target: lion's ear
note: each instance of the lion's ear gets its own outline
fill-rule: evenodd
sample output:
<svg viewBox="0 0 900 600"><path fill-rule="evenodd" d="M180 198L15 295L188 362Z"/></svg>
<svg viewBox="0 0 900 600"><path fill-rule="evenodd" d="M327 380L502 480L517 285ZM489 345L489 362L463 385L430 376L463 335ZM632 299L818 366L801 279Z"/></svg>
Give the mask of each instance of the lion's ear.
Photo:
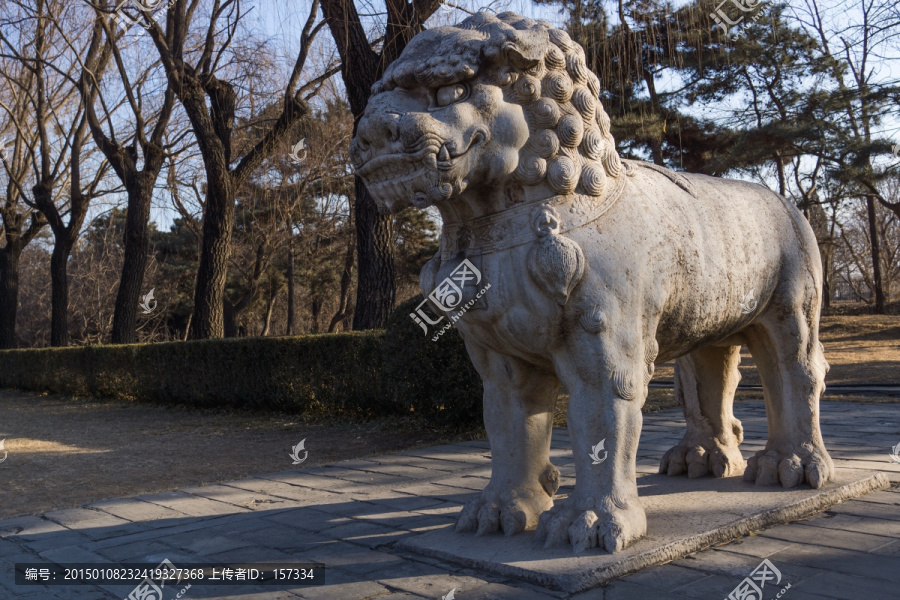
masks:
<svg viewBox="0 0 900 600"><path fill-rule="evenodd" d="M546 30L542 29L533 30L517 31L514 39L504 44L503 49L508 63L520 70L525 70L535 67L543 58L549 45L549 37Z"/></svg>

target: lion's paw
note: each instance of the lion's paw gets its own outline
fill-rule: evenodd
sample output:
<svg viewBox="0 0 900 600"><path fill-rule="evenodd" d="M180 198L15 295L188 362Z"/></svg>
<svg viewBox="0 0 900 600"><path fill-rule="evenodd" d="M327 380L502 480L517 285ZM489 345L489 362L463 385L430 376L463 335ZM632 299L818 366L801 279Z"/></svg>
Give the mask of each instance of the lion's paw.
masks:
<svg viewBox="0 0 900 600"><path fill-rule="evenodd" d="M600 547L611 553L618 552L645 535L647 526L645 512L638 502L634 502L628 507L624 509L616 507L611 511L602 508L589 497L583 502L570 498L541 515L536 532L535 541L543 544L545 548L567 544L571 544L575 552L583 552L591 548Z"/></svg>
<svg viewBox="0 0 900 600"><path fill-rule="evenodd" d="M762 450L748 460L747 467L744 473L744 480L753 482L757 485L775 485L780 483L784 488L794 487L806 481L812 488L818 489L834 477L835 471L833 462L825 449L803 444L800 448L794 447L786 451L770 450Z"/></svg>
<svg viewBox="0 0 900 600"><path fill-rule="evenodd" d="M488 486L479 497L466 503L456 523L456 532L474 532L479 535L500 531L509 536L537 526L539 515L553 506L553 500L542 488L519 490L506 490L499 493Z"/></svg>
<svg viewBox="0 0 900 600"><path fill-rule="evenodd" d="M664 453L660 463L659 473L675 476L687 472L689 478L701 477L711 473L716 477L726 477L739 475L744 472L746 464L737 446L725 446L714 441L707 443L691 445L683 441Z"/></svg>

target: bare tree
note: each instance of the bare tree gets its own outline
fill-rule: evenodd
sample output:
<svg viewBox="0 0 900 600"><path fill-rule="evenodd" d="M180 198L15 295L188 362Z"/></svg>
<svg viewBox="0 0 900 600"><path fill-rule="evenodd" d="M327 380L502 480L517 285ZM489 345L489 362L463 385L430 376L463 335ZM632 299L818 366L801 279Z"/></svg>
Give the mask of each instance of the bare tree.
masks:
<svg viewBox="0 0 900 600"><path fill-rule="evenodd" d="M870 221L868 207L858 203L849 206L838 225L840 231L839 244L836 248L836 270L840 278L853 293L855 297L868 303L874 303L876 284L873 277L875 270L872 264L871 238L872 225ZM900 218L885 207L875 204L875 229L880 245L879 257L881 262L879 272L883 274L883 283L885 294L885 301L895 300L900 289ZM889 182L880 184L880 193L890 200L897 201L900 188L896 182Z"/></svg>
<svg viewBox="0 0 900 600"><path fill-rule="evenodd" d="M0 164L4 181L3 196L0 200L0 349L14 348L17 344L16 325L19 296L19 282L20 260L25 248L41 231L46 224L45 216L30 204L27 197L28 180L32 173L30 159L38 138L34 127L29 126L28 93L34 76L31 70L15 57L3 52L0 58L0 70L4 75L0 80L0 107L3 111L0 129ZM0 23L0 27L5 27L6 23Z"/></svg>
<svg viewBox="0 0 900 600"><path fill-rule="evenodd" d="M877 128L887 113L893 110L891 98L900 92L897 82L886 83L879 80L880 70L896 61L896 56L891 57L891 47L900 35L900 18L893 0L855 0L852 13L847 13L845 6L838 5L827 7L817 0L804 0L795 10L798 21L803 28L818 40L819 61L834 83L835 90L821 98L819 104L823 109L822 128L829 138L827 151L822 153L835 177L855 185L858 197L865 202L869 231L873 290L876 312L884 312L885 294L881 255L881 245L878 235L876 203L881 204L900 217L900 203L891 201L881 193L879 182L889 174L889 169L878 169L872 157L890 152L891 142L879 137Z"/></svg>
<svg viewBox="0 0 900 600"><path fill-rule="evenodd" d="M105 163L94 164L92 177L85 177L90 158L84 147L88 137L86 120L78 89L80 69L102 70L107 57L98 45L85 42L84 7L55 0L37 0L32 4L19 3L19 34L29 41L21 45L22 37L12 38L0 31L0 39L7 52L23 63L29 73L27 94L30 116L38 138L31 159L34 175L31 204L46 217L54 237L54 245L50 263L52 291L51 308L51 345L63 346L69 343L68 320L68 287L67 264L73 247L79 235L91 200L102 193L99 187L107 169Z"/></svg>
<svg viewBox="0 0 900 600"><path fill-rule="evenodd" d="M199 16L200 0L175 0L167 6L165 26L161 26L146 12L141 15L157 50L171 86L188 116L202 156L206 175L206 188L200 261L198 269L191 329L193 338L221 338L224 332L223 307L227 268L232 236L236 193L294 125L310 114L306 93L331 76L333 71L328 71L302 85L300 79L314 38L324 24L315 22L320 3L314 0L301 35L300 48L291 74L284 90L281 112L255 145L232 167L234 160L233 136L239 97L235 85L224 78L223 66L236 35L243 12L241 0L211 0L208 16ZM197 44L189 37L192 27L205 30Z"/></svg>
<svg viewBox="0 0 900 600"><path fill-rule="evenodd" d="M322 0L323 12L338 49L342 63L341 72L354 118L354 133L370 97L372 85L382 76L386 67L398 57L411 39L421 31L424 23L442 4L442 0L389 0L384 3L387 11L383 38L370 40L362 23L360 14L353 0ZM374 201L358 176L355 182L355 215L358 262L358 283L353 328L359 330L385 327L395 300L395 283L392 218L386 215L378 215Z"/></svg>
<svg viewBox="0 0 900 600"><path fill-rule="evenodd" d="M127 195L127 221L124 236L124 254L115 307L111 338L113 343L133 343L136 338L137 310L148 258L148 224L153 193L167 154L164 138L175 104L175 95L170 81L162 90L154 89L159 62L146 65L140 53L147 50L138 40L133 46L131 56L127 56L122 47L127 36L105 19L111 5L104 1L95 6L97 16L92 39L93 44L104 45L113 56L127 114L119 114L115 109L120 103L110 103L102 97L102 73L85 69L81 91L87 110L87 119L93 138L123 185Z"/></svg>

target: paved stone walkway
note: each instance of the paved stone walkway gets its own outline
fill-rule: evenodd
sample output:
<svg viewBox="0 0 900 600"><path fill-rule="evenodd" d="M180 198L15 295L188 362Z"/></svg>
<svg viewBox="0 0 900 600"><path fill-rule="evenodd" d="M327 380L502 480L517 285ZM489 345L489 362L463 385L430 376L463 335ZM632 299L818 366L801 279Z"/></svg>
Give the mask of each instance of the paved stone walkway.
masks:
<svg viewBox="0 0 900 600"><path fill-rule="evenodd" d="M805 521L777 526L744 538L613 582L606 587L570 596L394 550L396 540L453 522L462 504L485 486L491 473L488 441L480 440L325 466L263 475L244 480L92 503L83 507L0 521L0 598L90 600L125 598L134 587L14 587L12 565L17 562L159 562L165 558L173 562L317 562L326 565L324 582L290 589L242 586L194 586L183 594L183 600L226 598L253 600L363 600L440 599L454 589L456 600L594 600L724 598L767 557L783 574L780 586L766 585L764 599L770 600L788 583L791 587L780 596L789 600L833 599L874 600L900 597L900 488L876 492L843 504ZM861 404L822 402L822 423L826 444L838 466L887 472L894 484L900 483L900 464L892 464L888 453L900 442L900 404ZM685 425L679 410L669 410L645 416L638 463L641 473L655 472L662 453L679 440ZM762 403L739 403L735 410L745 429L744 455L748 456L765 445L766 425ZM562 472L562 493L571 492L574 472L568 435L563 429L554 433L552 459ZM165 600L170 600L178 590L167 589Z"/></svg>

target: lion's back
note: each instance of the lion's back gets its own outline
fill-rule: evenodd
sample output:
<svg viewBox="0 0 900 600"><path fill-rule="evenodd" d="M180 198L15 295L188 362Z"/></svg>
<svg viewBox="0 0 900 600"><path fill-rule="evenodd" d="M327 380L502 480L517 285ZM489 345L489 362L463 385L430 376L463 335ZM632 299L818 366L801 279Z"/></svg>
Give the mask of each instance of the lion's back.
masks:
<svg viewBox="0 0 900 600"><path fill-rule="evenodd" d="M577 240L584 246L591 273L585 293L605 289L615 290L619 302L640 304L660 322L660 345L677 354L739 330L755 317L744 310L747 298L752 296L760 310L783 290L817 286L821 281L821 268L813 234L802 215L781 196L753 183L646 167L632 170L622 195L612 209Z"/></svg>

